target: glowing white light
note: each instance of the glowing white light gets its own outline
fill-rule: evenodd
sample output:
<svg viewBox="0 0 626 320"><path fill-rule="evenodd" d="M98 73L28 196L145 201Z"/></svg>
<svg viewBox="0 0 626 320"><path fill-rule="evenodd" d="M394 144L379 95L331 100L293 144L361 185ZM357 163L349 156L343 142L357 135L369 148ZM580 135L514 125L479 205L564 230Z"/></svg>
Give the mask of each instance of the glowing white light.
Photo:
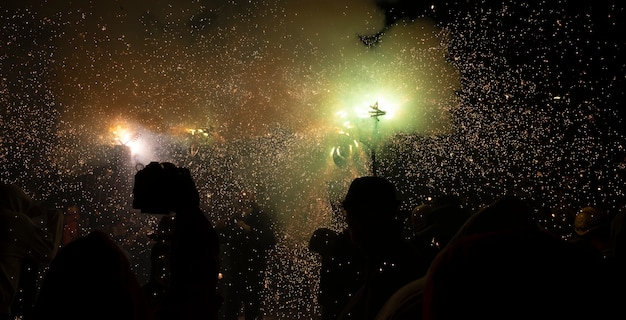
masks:
<svg viewBox="0 0 626 320"><path fill-rule="evenodd" d="M135 155L140 154L146 151L145 149L145 145L138 139L136 140L132 140L125 145L129 147L131 151L131 155Z"/></svg>
<svg viewBox="0 0 626 320"><path fill-rule="evenodd" d="M130 150L132 156L136 156L145 152L146 151L146 147L142 140L139 133L119 125L111 130L113 135L114 144L127 146Z"/></svg>

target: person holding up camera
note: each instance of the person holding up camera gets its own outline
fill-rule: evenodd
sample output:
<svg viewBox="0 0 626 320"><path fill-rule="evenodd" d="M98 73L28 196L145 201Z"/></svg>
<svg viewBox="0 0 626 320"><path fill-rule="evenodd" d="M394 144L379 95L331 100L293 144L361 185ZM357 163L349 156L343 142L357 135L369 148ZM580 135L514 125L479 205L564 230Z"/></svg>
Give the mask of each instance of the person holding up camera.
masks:
<svg viewBox="0 0 626 320"><path fill-rule="evenodd" d="M176 319L216 319L223 300L217 290L219 266L219 242L218 235L200 207L199 195L197 189L188 169L184 168L179 168L170 163L164 163L152 162L136 173L133 191L133 208L138 209L145 213L166 214L174 213L174 227L171 240L170 285L163 311L163 320Z"/></svg>

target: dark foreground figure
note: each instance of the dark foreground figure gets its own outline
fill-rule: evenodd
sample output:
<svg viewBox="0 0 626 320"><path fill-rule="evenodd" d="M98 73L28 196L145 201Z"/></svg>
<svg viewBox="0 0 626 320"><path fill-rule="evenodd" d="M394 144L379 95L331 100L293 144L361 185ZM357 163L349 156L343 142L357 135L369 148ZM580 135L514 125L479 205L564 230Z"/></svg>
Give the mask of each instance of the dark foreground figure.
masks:
<svg viewBox="0 0 626 320"><path fill-rule="evenodd" d="M327 228L318 228L314 232L309 241L309 249L320 256L321 262L317 300L320 307L321 320L333 320L337 319L343 309L350 299L359 289L363 285L364 269L364 258L363 254L355 245L351 240L349 230L345 229L338 233Z"/></svg>
<svg viewBox="0 0 626 320"><path fill-rule="evenodd" d="M407 283L424 275L428 267L429 259L419 254L410 243L403 238L402 231L402 222L398 220L399 208L399 201L396 194L395 186L385 179L379 177L371 176L354 179L351 184L343 202L347 222L351 240L362 252L365 258L364 281L362 287L355 294L344 308L339 319L373 319L391 295Z"/></svg>
<svg viewBox="0 0 626 320"><path fill-rule="evenodd" d="M153 163L136 173L133 191L133 207L147 213L174 213L174 223L171 239L169 288L164 298L159 317L164 320L191 319L216 319L223 300L217 290L219 267L219 241L217 233L200 207L199 195L194 181L187 168L179 168L170 163Z"/></svg>
<svg viewBox="0 0 626 320"><path fill-rule="evenodd" d="M35 308L35 320L53 319L65 319L69 320L90 319L99 320L112 319L131 320L154 319L153 313L133 272L125 253L117 245L114 241L101 231L93 231L88 236L74 240L61 249L51 264L43 282Z"/></svg>
<svg viewBox="0 0 626 320"><path fill-rule="evenodd" d="M277 242L270 217L259 205L253 202L233 223L218 230L223 244L225 258L222 266L223 274L223 293L224 301L222 313L225 320L235 320L239 318L240 311L243 307L244 320L251 320L262 319L262 312L261 308L268 257Z"/></svg>
<svg viewBox="0 0 626 320"><path fill-rule="evenodd" d="M623 282L618 281L623 270L617 271L599 256L542 229L533 220L531 212L523 201L513 196L504 196L488 206L474 213L445 248L437 255L425 276L408 284L396 292L379 313L377 320L426 319L430 320L463 318L472 319L604 319L623 318L624 313L621 308Z"/></svg>
<svg viewBox="0 0 626 320"><path fill-rule="evenodd" d="M36 319L84 319L107 320L116 319L141 320L216 319L222 301L217 289L219 264L218 257L219 244L217 235L210 222L199 207L199 198L197 190L188 170L182 170L169 163L152 163L136 174L133 207L147 213L174 213L174 224L169 243L169 282L158 308L151 304L132 272L126 254L102 231L93 231L87 236L73 241L63 247L52 262L43 282L40 294L35 307Z"/></svg>
<svg viewBox="0 0 626 320"><path fill-rule="evenodd" d="M0 184L0 319L11 319L15 316L28 316L30 312L36 296L36 278L40 264L49 263L54 257L60 244L63 227L63 217L61 211L43 208L27 195L22 188L12 184ZM42 227L35 223L34 218L45 215L46 227Z"/></svg>

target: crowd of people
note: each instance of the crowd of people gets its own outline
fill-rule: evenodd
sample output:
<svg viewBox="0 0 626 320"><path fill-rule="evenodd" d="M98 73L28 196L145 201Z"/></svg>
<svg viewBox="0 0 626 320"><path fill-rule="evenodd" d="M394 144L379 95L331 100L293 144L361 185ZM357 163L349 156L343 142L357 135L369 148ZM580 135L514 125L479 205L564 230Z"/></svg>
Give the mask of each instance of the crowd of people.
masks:
<svg viewBox="0 0 626 320"><path fill-rule="evenodd" d="M318 298L323 319L372 319L381 320L422 319L453 319L463 317L487 319L535 318L604 319L623 316L620 304L624 298L623 222L626 211L611 215L599 208L591 206L582 208L574 215L572 230L574 236L565 238L538 223L532 209L527 202L517 196L503 195L491 203L473 212L466 210L460 198L453 195L443 196L415 207L408 222L413 231L408 239L399 237L400 224L404 223L392 185L381 177L361 177L353 181L343 202L343 211L347 224L346 232L351 243L348 250L339 232L321 228L313 233L309 246L321 256L321 275Z"/></svg>
<svg viewBox="0 0 626 320"><path fill-rule="evenodd" d="M504 195L478 210L468 211L459 197L447 195L416 206L407 220L402 218L395 184L382 177L366 176L353 179L339 207L346 225L341 231L321 226L310 236L309 249L320 256L318 303L320 307L320 319L370 319L374 320L477 318L545 318L602 319L622 316L620 306L626 286L624 248L624 211L612 215L595 206L582 207L574 216L573 237L563 238L538 224L529 205L517 196ZM191 180L173 189L164 215L152 238L150 281L141 285L132 270L128 253L103 231L94 229L86 236L73 236L71 231L77 217L69 215L64 224L62 211L45 207L31 199L18 185L0 184L0 320L27 319L136 319L157 320L184 319L262 319L263 285L268 255L277 241L267 215L259 205L251 201L232 221L213 223L201 209L197 190ZM30 274L45 264L45 273L39 287ZM406 236L407 222L411 232Z"/></svg>

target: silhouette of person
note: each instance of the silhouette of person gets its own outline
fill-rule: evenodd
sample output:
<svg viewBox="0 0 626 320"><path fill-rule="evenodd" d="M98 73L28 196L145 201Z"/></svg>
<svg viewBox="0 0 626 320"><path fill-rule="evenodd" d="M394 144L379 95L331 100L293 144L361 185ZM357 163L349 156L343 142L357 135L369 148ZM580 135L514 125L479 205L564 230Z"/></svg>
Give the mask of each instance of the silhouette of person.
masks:
<svg viewBox="0 0 626 320"><path fill-rule="evenodd" d="M87 236L72 241L62 248L51 263L47 273L44 278L38 298L35 306L34 319L61 319L74 320L85 319L100 320L119 319L133 320L154 319L153 313L131 267L125 252L109 237L103 232L99 230L91 231Z"/></svg>
<svg viewBox="0 0 626 320"><path fill-rule="evenodd" d="M470 216L469 212L462 208L460 199L452 195L439 197L430 203L418 206L413 209L411 217L415 234L412 238L411 242L419 252L428 257L432 261L437 254L444 248Z"/></svg>
<svg viewBox="0 0 626 320"><path fill-rule="evenodd" d="M0 184L0 319L10 319L12 314L11 307L14 301L21 278L21 272L27 264L38 266L38 263L46 263L51 261L57 252L61 239L63 224L63 218L60 210L47 210L37 204L18 186L11 184ZM46 228L40 228L32 219L42 215L46 216Z"/></svg>
<svg viewBox="0 0 626 320"><path fill-rule="evenodd" d="M428 260L421 256L402 236L402 223L397 219L400 203L397 197L395 186L385 178L374 176L358 177L352 181L342 204L345 211L346 219L351 240L362 250L366 260L363 286L355 294L344 308L339 319L373 319L387 300L394 292L407 283L424 275L428 267Z"/></svg>
<svg viewBox="0 0 626 320"><path fill-rule="evenodd" d="M611 220L611 229L610 233L613 244L613 254L615 263L620 267L626 267L626 207L621 207L615 215Z"/></svg>
<svg viewBox="0 0 626 320"><path fill-rule="evenodd" d="M469 214L464 223L460 226L455 234L441 250L432 262L430 268L439 255L446 251L448 247L460 239L469 235L496 232L506 230L524 232L535 232L539 230L538 226L534 221L531 213L525 203L514 197L508 196L504 196L491 204L479 210L475 213ZM377 316L375 320L387 320L422 319L423 315L424 291L428 274L407 284L394 293L385 304Z"/></svg>
<svg viewBox="0 0 626 320"><path fill-rule="evenodd" d="M432 205L428 203L424 203L417 206L412 209L410 219L411 227L413 232L416 233L420 232L425 229L429 226L429 222L428 218L432 210Z"/></svg>
<svg viewBox="0 0 626 320"><path fill-rule="evenodd" d="M170 292L166 304L168 319L217 319L219 309L222 303L222 297L218 294L217 289L219 266L219 237L197 203L191 206L184 206L176 208L175 223L171 244L170 279Z"/></svg>
<svg viewBox="0 0 626 320"><path fill-rule="evenodd" d="M598 257L540 228L535 221L527 205L517 197L506 195L472 215L446 247L436 257L424 278L419 299L423 304L413 305L414 319L449 319L462 317L466 318L496 319L509 318L522 319L538 317L580 319L602 319L613 312L603 306L614 299L607 269ZM378 319L408 319L399 316Z"/></svg>
<svg viewBox="0 0 626 320"><path fill-rule="evenodd" d="M310 238L308 246L310 250L316 253L320 254L323 260L331 256L332 250L332 243L336 240L338 236L338 232L335 231L328 228L323 227L315 230Z"/></svg>
<svg viewBox="0 0 626 320"><path fill-rule="evenodd" d="M199 193L188 169L176 167L174 164L166 162L152 162L136 173L133 189L133 207L147 213L156 213L173 214L173 228L171 232L170 267L170 285L161 314L163 319L216 319L223 300L217 290L219 267L219 241L217 233L209 220L200 207Z"/></svg>
<svg viewBox="0 0 626 320"><path fill-rule="evenodd" d="M317 301L320 307L321 315L321 319L331 319L329 309L332 303L332 298L330 298L329 281L329 264L333 261L332 250L332 245L339 235L336 231L323 227L315 230L309 240L308 246L309 250L318 254L321 258L321 263L319 279L319 285L317 297Z"/></svg>
<svg viewBox="0 0 626 320"><path fill-rule="evenodd" d="M611 306L613 291L601 261L575 245L542 231L505 230L497 232L473 234L452 244L437 257L428 273L424 290L424 320L468 318L473 319L529 319L539 317L549 319L607 319L615 314Z"/></svg>
<svg viewBox="0 0 626 320"><path fill-rule="evenodd" d="M314 252L318 253L321 257L320 279L319 283L318 302L320 308L322 320L337 319L342 310L349 300L358 290L363 285L364 267L364 256L350 239L349 231L346 229L339 233L327 228L320 228L315 230L309 241L309 249Z"/></svg>
<svg viewBox="0 0 626 320"><path fill-rule="evenodd" d="M243 304L244 320L262 319L261 305L267 264L269 252L277 243L270 218L256 202L251 202L249 208L245 209L241 216L235 219L232 224L225 229L222 235L222 242L224 242L229 263L224 269L223 280L227 288L225 292L224 313L225 319L237 319Z"/></svg>

